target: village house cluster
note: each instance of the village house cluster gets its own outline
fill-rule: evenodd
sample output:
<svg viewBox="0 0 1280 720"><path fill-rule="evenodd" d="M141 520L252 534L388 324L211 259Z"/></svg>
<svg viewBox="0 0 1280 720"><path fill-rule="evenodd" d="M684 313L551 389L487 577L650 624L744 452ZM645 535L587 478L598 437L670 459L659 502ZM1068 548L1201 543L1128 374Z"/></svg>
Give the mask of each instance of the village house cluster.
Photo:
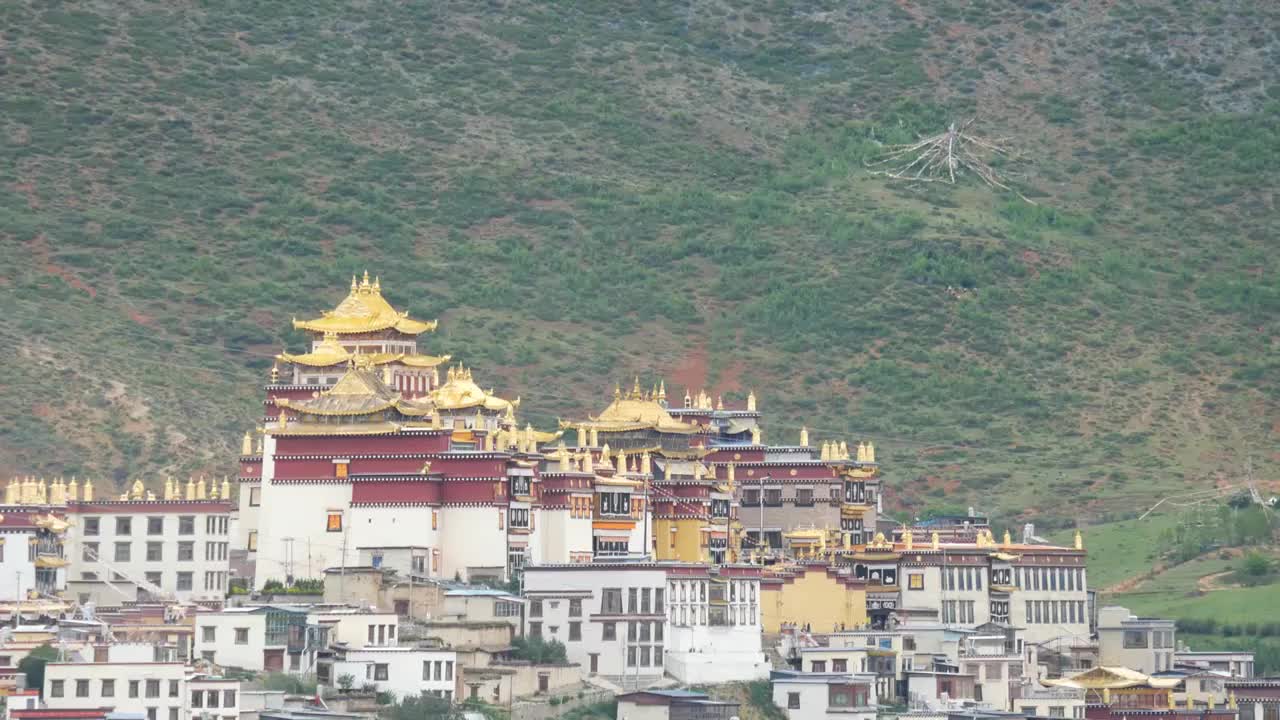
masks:
<svg viewBox="0 0 1280 720"><path fill-rule="evenodd" d="M311 339L304 353L280 353L265 383L261 412L241 440L233 477L129 482L121 494L106 496L102 481L14 479L5 489L0 526L0 611L13 620L0 633L0 689L15 720L358 719L391 699L428 694L447 702L483 702L539 717L532 708L618 697L618 718L729 718L739 715L736 704L681 687L745 681L769 682L773 700L791 720L818 718L1060 717L1117 720L1135 715L1208 720L1275 720L1280 709L1280 680L1256 678L1251 654L1190 652L1178 643L1173 623L1099 605L1090 586L1084 537L1060 547L1038 539L1033 528L997 534L978 513L901 525L884 517L882 473L872 441L828 438L813 442L806 427L771 445L755 393L737 403L687 388L669 395L665 382L616 386L598 413L540 430L518 420L521 402L482 388L472 368L421 351L419 340L437 326L394 309L366 273L333 310L293 325ZM43 644L58 649L39 687L27 689L17 665ZM319 686L314 695L296 697L253 678L290 677Z"/></svg>

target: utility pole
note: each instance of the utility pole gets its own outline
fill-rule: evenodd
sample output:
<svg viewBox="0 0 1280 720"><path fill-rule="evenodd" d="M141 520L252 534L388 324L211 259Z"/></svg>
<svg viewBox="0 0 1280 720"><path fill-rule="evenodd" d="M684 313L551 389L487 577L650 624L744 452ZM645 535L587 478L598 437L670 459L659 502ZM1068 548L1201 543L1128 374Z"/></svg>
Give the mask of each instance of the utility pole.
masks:
<svg viewBox="0 0 1280 720"><path fill-rule="evenodd" d="M293 581L292 545L294 537L283 537L282 541L284 548L284 558L283 567L285 575L285 586L292 586Z"/></svg>
<svg viewBox="0 0 1280 720"><path fill-rule="evenodd" d="M772 481L771 475L762 475L759 481L759 521L757 543L757 549L765 547L764 536L764 485L765 481ZM762 558L762 564L765 559Z"/></svg>
<svg viewBox="0 0 1280 720"><path fill-rule="evenodd" d="M347 548L348 532L348 520L345 509L341 514L343 519L342 530L343 535L342 539L339 584L339 602L345 603L345 569Z"/></svg>

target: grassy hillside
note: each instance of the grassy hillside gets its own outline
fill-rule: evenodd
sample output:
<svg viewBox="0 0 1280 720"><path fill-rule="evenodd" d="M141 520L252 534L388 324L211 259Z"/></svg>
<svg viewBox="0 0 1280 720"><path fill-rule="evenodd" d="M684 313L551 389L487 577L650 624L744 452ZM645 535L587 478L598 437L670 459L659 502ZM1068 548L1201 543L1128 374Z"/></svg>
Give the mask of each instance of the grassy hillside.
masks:
<svg viewBox="0 0 1280 720"><path fill-rule="evenodd" d="M541 423L598 409L615 381L635 375L741 397L754 386L772 422L766 440L791 439L802 421L823 437L874 438L898 500L914 505L974 502L991 511L1062 520L1128 510L1166 491L1232 479L1252 450L1260 477L1276 478L1276 321L1280 313L1280 263L1275 252L1280 93L1269 72L1280 59L1280 7L1243 0L898 1L694 3L525 2L343 3L19 2L0 6L4 55L0 161L0 335L13 351L0 387L0 472L126 476L146 473L231 472L235 440L259 410L257 382L281 345L300 346L287 321L334 305L351 273L369 267L398 306L443 322L428 348L462 358ZM1009 169L1035 206L971 183L910 187L867 174L863 163L882 149L969 117L1026 155Z"/></svg>

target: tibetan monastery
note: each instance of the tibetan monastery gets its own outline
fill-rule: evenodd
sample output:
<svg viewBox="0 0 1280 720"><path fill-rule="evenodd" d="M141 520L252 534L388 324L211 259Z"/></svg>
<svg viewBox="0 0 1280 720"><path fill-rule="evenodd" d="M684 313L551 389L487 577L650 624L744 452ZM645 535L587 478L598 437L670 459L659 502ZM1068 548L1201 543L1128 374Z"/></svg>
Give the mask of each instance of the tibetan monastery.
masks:
<svg viewBox="0 0 1280 720"><path fill-rule="evenodd" d="M258 589L269 579L319 576L326 568L356 565L386 548L409 553L411 570L429 577L504 578L527 562L568 562L591 553L591 546L568 547L557 528L573 519L579 504L572 490L591 487L592 476L566 476L544 502L538 445L558 436L518 427L515 412L520 400L505 400L475 383L471 369L458 365L439 370L450 358L419 353L418 338L434 329L437 323L413 320L383 299L380 283L366 274L334 309L313 320L294 321L294 327L311 334L311 349L303 354L280 353L267 385L261 438L246 433L240 459L240 545L246 548Z"/></svg>
<svg viewBox="0 0 1280 720"><path fill-rule="evenodd" d="M738 562L763 551L804 550L813 542L809 535L833 532L844 535L844 542L862 543L874 535L879 508L879 471L871 444L859 444L856 458L850 458L846 443L824 443L820 449L809 446L807 430L801 430L799 446L765 446L754 392L748 396L745 408L729 409L702 391L695 396L686 391L681 408L668 405L664 382L645 392L636 380L629 393L615 387L613 401L597 416L561 425L576 430L578 445L572 452L592 455L597 461L611 464L642 483L643 504L652 506L651 552L656 559L715 563ZM609 538L609 527L595 529L596 538ZM598 540L596 548L623 548L621 544L602 545Z"/></svg>

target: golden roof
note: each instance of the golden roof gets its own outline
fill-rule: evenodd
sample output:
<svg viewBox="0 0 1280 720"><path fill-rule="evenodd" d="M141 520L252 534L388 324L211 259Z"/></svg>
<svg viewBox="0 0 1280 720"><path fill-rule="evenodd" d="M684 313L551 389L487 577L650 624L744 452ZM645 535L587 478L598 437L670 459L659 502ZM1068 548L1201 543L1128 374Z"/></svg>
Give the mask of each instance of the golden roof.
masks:
<svg viewBox="0 0 1280 720"><path fill-rule="evenodd" d="M1182 681L1182 677L1156 678L1128 668L1115 666L1099 666L1066 678L1041 680L1042 684L1052 686L1085 689L1115 689L1146 686L1154 688L1172 688Z"/></svg>
<svg viewBox="0 0 1280 720"><path fill-rule="evenodd" d="M483 390L473 381L471 370L459 365L449 368L445 383L430 393L430 397L435 406L443 410L456 410L472 408L480 408L493 411L504 411L513 408L519 404L519 400L509 401L492 394L492 390L488 391Z"/></svg>
<svg viewBox="0 0 1280 720"><path fill-rule="evenodd" d="M379 279L370 282L367 270L360 283L353 275L349 295L332 311L324 312L320 318L300 321L294 318L293 324L295 328L317 332L333 332L339 334L367 333L390 329L409 335L416 335L434 330L438 324L434 321L426 322L410 319L407 312L396 311L381 295Z"/></svg>
<svg viewBox="0 0 1280 720"><path fill-rule="evenodd" d="M393 408L405 416L420 416L429 414L433 407L427 402L408 400L381 380L376 372L371 369L368 360L359 355L348 371L332 386L316 393L314 397L305 399L276 398L276 405L304 414L317 415L343 415L348 416L365 415Z"/></svg>
<svg viewBox="0 0 1280 720"><path fill-rule="evenodd" d="M281 361L314 367L330 367L352 361L356 355L347 350L337 339L338 335L336 331L326 331L322 340L309 353L298 354L282 353L275 356ZM451 356L412 355L401 353L371 353L360 355L373 365L380 365L397 362L410 367L431 368L448 361Z"/></svg>
<svg viewBox="0 0 1280 720"><path fill-rule="evenodd" d="M656 393L645 394L640 389L637 379L630 393L624 395L620 389L615 389L615 396L613 401L599 416L593 417L585 425L598 430L617 431L652 429L666 433L690 434L698 432L699 428L696 424L683 422L673 418L660 403Z"/></svg>

